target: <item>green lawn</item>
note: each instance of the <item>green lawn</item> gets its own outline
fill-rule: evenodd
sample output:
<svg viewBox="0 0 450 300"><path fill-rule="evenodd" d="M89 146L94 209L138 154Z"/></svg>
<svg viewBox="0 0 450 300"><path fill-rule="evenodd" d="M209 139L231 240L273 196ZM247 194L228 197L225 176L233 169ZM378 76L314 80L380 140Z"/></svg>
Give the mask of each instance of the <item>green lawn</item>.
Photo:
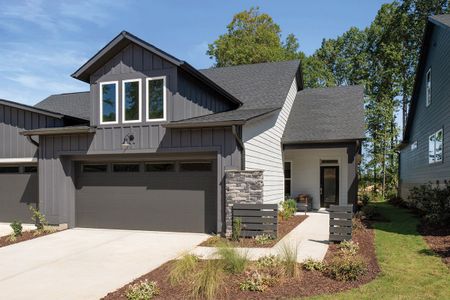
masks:
<svg viewBox="0 0 450 300"><path fill-rule="evenodd" d="M416 231L418 220L406 210L400 209L385 203L376 203L376 207L379 212L391 220L391 222L375 223L375 239L377 258L382 271L380 275L373 281L359 288L338 294L315 297L311 299L450 299L450 272L439 257L434 256L423 239Z"/></svg>

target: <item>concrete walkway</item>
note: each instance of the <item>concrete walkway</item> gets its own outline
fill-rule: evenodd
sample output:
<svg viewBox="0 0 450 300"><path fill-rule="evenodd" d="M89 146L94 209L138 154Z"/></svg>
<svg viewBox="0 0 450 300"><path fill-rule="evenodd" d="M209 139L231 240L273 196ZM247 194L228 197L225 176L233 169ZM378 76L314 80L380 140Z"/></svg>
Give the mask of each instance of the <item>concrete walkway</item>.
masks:
<svg viewBox="0 0 450 300"><path fill-rule="evenodd" d="M0 237L3 236L10 235L12 232L12 228L10 227L10 223L0 223ZM29 231L37 228L32 224L22 224L23 230L24 231Z"/></svg>
<svg viewBox="0 0 450 300"><path fill-rule="evenodd" d="M328 249L329 227L329 214L324 210L316 212L307 212L308 218L300 224L293 230L279 241L273 248L237 248L243 253L247 253L249 260L256 260L262 256L271 255L276 255L280 254L283 246L292 247L297 247L297 261L301 262L308 258L322 261L323 260ZM212 247L206 247L198 246L191 252L203 259L216 258L216 248Z"/></svg>
<svg viewBox="0 0 450 300"><path fill-rule="evenodd" d="M66 300L77 299L98 299L130 282L134 279L158 267L167 261L175 258L184 252L189 251L210 236L203 234L138 231L89 229L71 229L1 248L0 249L0 298L9 300L24 299Z"/></svg>

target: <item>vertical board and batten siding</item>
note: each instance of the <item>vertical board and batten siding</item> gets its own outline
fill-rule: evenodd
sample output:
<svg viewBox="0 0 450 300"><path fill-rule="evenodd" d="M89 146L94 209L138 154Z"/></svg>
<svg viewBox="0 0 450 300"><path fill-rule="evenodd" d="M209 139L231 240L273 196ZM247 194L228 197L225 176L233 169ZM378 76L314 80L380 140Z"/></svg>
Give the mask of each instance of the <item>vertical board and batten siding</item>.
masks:
<svg viewBox="0 0 450 300"><path fill-rule="evenodd" d="M74 184L73 163L70 156L83 155L100 155L117 154L126 155L132 160L134 154L148 153L148 159L152 158L151 154L178 153L197 153L213 151L217 153L218 183L218 208L223 207L224 196L223 194L224 170L228 168L240 169L241 156L230 128L204 128L202 129L164 129L164 133L158 137L160 143L153 146L148 138L141 140L141 135L136 131L131 131L136 135L135 143L130 150L124 151L120 146L122 140L118 139L113 140L114 144L109 142L111 139L102 135L94 134L65 135L57 136L45 136L41 138L39 166L40 184L40 206L51 223L68 223L73 225L75 208L74 201ZM218 226L223 226L220 219ZM135 130L143 130L140 126Z"/></svg>
<svg viewBox="0 0 450 300"><path fill-rule="evenodd" d="M12 159L17 158L37 158L37 150L36 146L29 142L26 137L20 135L19 133L24 130L28 130L40 128L63 126L63 121L59 119L37 113L15 108L0 104L0 158L8 158Z"/></svg>
<svg viewBox="0 0 450 300"><path fill-rule="evenodd" d="M133 79L141 79L142 89L142 101L141 120L143 121L135 124L140 125L157 125L165 122L160 121L150 122L146 121L147 108L145 99L146 93L146 78L165 76L166 80L167 113L167 121L172 121L195 117L231 109L230 103L225 99L213 91L197 81L171 63L135 44L130 44L101 68L91 75L91 94L92 108L91 125L99 126L102 128L121 127L122 113L122 80ZM100 82L119 81L119 124L106 126L98 124L100 115L99 108L100 100L99 92Z"/></svg>
<svg viewBox="0 0 450 300"><path fill-rule="evenodd" d="M280 112L259 120L251 121L243 126L243 138L245 149L245 161L246 169L257 169L264 170L264 177L263 200L265 204L274 204L284 200L284 173L281 140L297 91L297 81L294 79L287 95L286 100Z"/></svg>
<svg viewBox="0 0 450 300"><path fill-rule="evenodd" d="M400 187L402 197L407 197L409 189L415 185L438 181L442 182L450 179L450 29L434 25L434 28L430 42L428 55L426 61L424 71L420 79L420 87L417 105L411 128L409 143L406 147L402 149L400 157ZM429 136L442 128L444 135L443 159L442 163L428 164L428 142ZM431 66L432 94L431 106L426 107L426 90L425 86L426 82L426 72ZM418 148L411 151L411 144L417 140Z"/></svg>

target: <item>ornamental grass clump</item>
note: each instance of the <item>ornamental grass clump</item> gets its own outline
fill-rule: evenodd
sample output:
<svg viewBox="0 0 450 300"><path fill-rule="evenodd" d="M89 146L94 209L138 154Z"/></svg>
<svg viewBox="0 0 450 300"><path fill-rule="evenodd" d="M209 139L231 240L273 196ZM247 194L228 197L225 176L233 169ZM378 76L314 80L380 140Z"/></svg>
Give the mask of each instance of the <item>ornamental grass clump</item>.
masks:
<svg viewBox="0 0 450 300"><path fill-rule="evenodd" d="M218 248L217 253L220 259L223 263L224 270L230 273L235 274L242 273L249 262L247 252L241 253L236 249L227 244L223 244Z"/></svg>
<svg viewBox="0 0 450 300"><path fill-rule="evenodd" d="M281 260L285 275L289 277L297 277L299 274L299 270L297 262L297 253L298 255L297 247L292 245L283 244L281 248L280 255Z"/></svg>
<svg viewBox="0 0 450 300"><path fill-rule="evenodd" d="M224 276L223 267L223 262L220 260L209 260L205 262L204 267L193 275L192 284L192 294L193 298L215 299L219 289L222 285Z"/></svg>
<svg viewBox="0 0 450 300"><path fill-rule="evenodd" d="M171 285L175 285L179 284L192 276L198 264L199 259L196 255L190 254L185 254L179 259L175 261L169 274L168 278Z"/></svg>

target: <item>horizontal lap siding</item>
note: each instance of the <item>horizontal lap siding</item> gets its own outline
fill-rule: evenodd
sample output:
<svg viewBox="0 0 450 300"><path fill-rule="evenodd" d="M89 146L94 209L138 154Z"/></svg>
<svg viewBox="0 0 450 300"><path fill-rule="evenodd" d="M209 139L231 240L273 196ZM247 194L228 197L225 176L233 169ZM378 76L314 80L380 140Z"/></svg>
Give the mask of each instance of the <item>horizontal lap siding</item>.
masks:
<svg viewBox="0 0 450 300"><path fill-rule="evenodd" d="M251 122L243 126L243 137L245 148L245 159L246 169L259 169L264 170L264 203L278 203L284 199L284 175L282 153L281 140L297 91L297 87L296 80L294 79L286 99L285 103L280 112L262 119Z"/></svg>
<svg viewBox="0 0 450 300"><path fill-rule="evenodd" d="M16 108L14 108L4 105L0 105L0 158L24 158L37 157L37 147L28 141L26 137L20 135L20 131L48 127L62 126L62 120L32 112ZM37 140L36 136L34 139Z"/></svg>
<svg viewBox="0 0 450 300"><path fill-rule="evenodd" d="M410 135L410 143L401 152L400 164L401 184L407 189L416 184L422 184L430 181L434 182L438 180L442 182L446 179L450 179L450 58L450 30L435 26L431 41L430 47L424 73L421 79L419 95L415 114L412 125ZM442 127L444 131L444 139L443 162L429 165L428 161L428 137ZM426 108L425 101L425 81L426 72L430 66L432 70L432 102L430 106ZM410 146L416 140L418 144L417 150L411 150ZM404 191L403 196L408 195Z"/></svg>

